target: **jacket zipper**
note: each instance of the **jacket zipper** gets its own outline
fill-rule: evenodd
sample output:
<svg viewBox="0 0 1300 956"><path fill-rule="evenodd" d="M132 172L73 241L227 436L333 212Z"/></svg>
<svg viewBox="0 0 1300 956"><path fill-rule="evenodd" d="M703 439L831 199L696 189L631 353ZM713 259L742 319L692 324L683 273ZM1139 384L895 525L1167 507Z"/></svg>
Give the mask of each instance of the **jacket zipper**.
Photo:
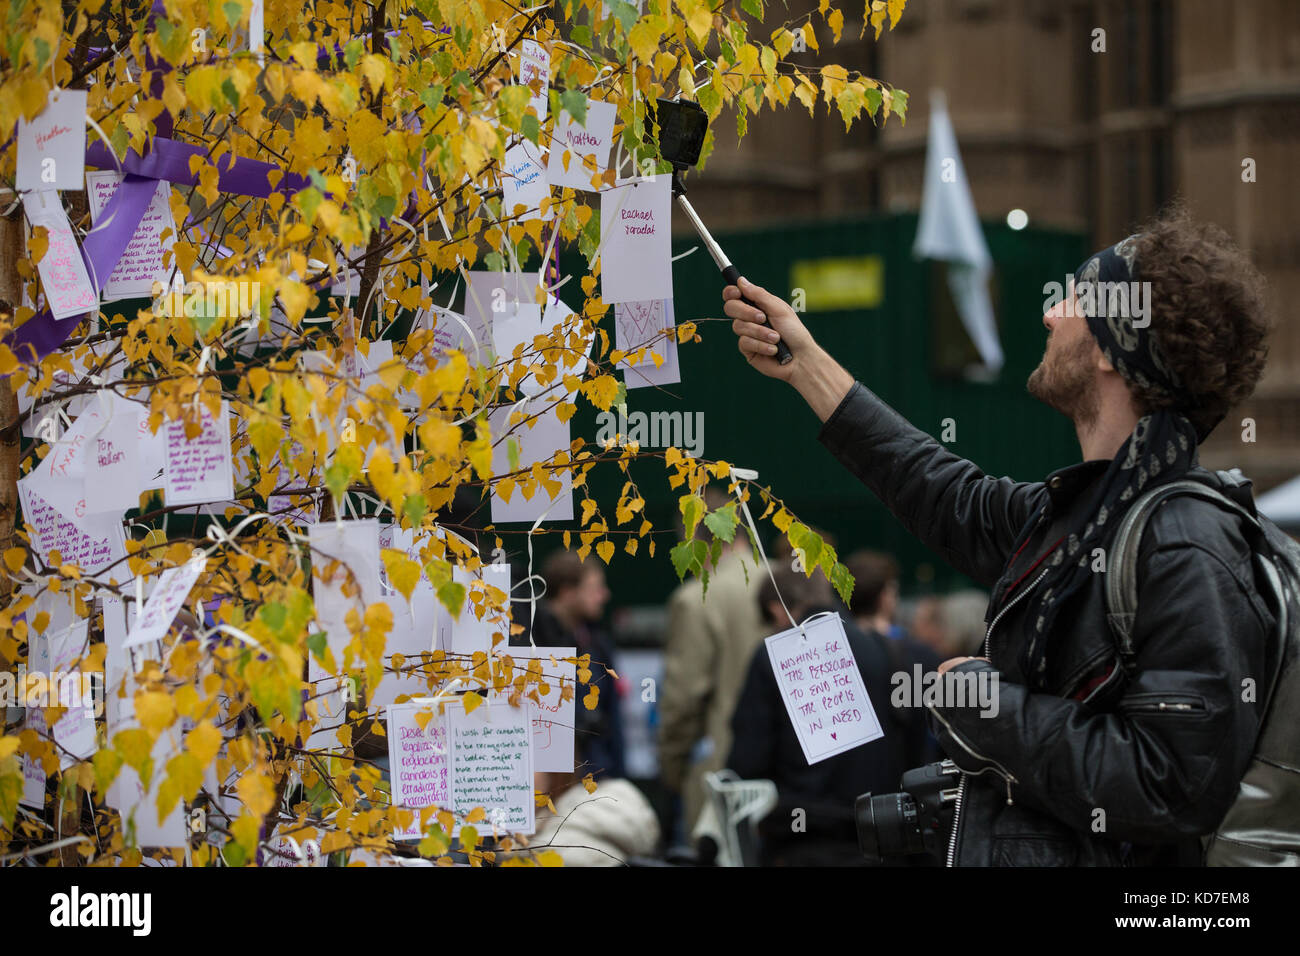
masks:
<svg viewBox="0 0 1300 956"><path fill-rule="evenodd" d="M969 774L963 770L959 783L958 791L954 806L954 817L947 854L946 866L953 868L965 791ZM1047 574L1049 569L1045 569L1040 575L1001 609L990 624L986 634L983 657L990 658L991 636L997 624L1005 614L1037 586ZM957 742L972 755L993 765L1006 781L1008 805L1012 802L1011 785L1016 779L998 763L976 752L954 732L950 725L938 713L931 709Z"/></svg>

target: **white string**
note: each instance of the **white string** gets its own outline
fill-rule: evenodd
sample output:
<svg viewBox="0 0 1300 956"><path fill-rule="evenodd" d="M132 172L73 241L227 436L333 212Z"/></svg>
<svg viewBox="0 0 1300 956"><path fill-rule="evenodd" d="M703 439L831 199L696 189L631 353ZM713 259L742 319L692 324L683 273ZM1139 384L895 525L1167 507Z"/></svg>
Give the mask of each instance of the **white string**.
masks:
<svg viewBox="0 0 1300 956"><path fill-rule="evenodd" d="M761 538L751 514L741 492L741 475L736 472L752 475L755 480L758 473L739 469L731 468L732 474L738 474L732 488L746 520L756 549L771 580L778 598L792 626L800 631L803 640L807 641L807 634L802 623L795 620L782 596L764 550L761 543ZM813 615L814 618L822 615Z"/></svg>

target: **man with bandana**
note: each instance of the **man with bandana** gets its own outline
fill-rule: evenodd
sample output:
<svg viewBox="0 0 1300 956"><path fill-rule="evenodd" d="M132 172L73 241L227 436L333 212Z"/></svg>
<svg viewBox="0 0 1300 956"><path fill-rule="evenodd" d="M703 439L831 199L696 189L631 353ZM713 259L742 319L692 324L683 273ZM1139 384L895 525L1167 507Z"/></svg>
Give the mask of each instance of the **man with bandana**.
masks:
<svg viewBox="0 0 1300 956"><path fill-rule="evenodd" d="M1154 486L1185 477L1203 480L1249 505L1249 483L1229 487L1197 464L1197 446L1232 407L1250 395L1263 369L1267 326L1260 275L1226 234L1175 209L1081 264L1065 297L1041 317L1048 334L1044 358L1027 383L1030 394L1072 419L1084 460L1033 483L992 477L910 424L822 351L787 303L743 279L722 296L742 353L758 372L794 385L823 423L819 439L922 541L992 593L981 656L946 660L940 671L996 672L1000 706L982 710L945 701L928 709L944 752L963 770L945 861L950 865L1194 865L1203 861L1201 838L1214 831L1237 795L1263 717L1255 688L1268 681L1268 646L1275 622L1253 575L1250 546L1239 518L1211 502L1187 495L1169 498L1149 520L1138 558L1138 608L1132 631L1136 657L1125 667L1107 621L1104 591L1106 552L1129 506ZM1135 297L1108 294L1120 287L1147 293L1141 316L1127 306ZM778 334L794 355L786 366L775 359Z"/></svg>

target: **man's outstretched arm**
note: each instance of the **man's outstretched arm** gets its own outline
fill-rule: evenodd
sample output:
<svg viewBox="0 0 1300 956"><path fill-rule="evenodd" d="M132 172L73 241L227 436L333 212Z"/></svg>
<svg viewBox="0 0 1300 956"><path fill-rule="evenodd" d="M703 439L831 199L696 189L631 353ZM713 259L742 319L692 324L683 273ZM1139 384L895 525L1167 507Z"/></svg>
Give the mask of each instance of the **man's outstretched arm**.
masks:
<svg viewBox="0 0 1300 956"><path fill-rule="evenodd" d="M976 465L953 454L931 436L916 428L862 385L819 346L787 303L742 278L744 295L758 307L741 302L741 289L728 285L724 290L725 312L732 320L740 351L758 372L794 386L824 424L820 439L869 488L911 532L959 570L986 586L997 580L1020 529L1043 500L1042 483L1023 483L986 477ZM782 367L775 357L777 335L788 345L794 359ZM773 325L770 329L761 324L764 313Z"/></svg>

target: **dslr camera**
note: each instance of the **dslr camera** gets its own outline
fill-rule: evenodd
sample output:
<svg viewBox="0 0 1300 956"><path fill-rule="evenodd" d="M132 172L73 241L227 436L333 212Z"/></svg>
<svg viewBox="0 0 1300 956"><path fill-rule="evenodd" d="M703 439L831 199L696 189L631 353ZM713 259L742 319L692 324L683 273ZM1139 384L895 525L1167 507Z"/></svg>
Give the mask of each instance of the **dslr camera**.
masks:
<svg viewBox="0 0 1300 956"><path fill-rule="evenodd" d="M947 840L951 825L961 772L952 760L945 760L904 772L900 782L900 792L876 796L866 792L855 800L855 818L860 848L865 857L875 862L883 862L887 859L924 853L939 857Z"/></svg>

